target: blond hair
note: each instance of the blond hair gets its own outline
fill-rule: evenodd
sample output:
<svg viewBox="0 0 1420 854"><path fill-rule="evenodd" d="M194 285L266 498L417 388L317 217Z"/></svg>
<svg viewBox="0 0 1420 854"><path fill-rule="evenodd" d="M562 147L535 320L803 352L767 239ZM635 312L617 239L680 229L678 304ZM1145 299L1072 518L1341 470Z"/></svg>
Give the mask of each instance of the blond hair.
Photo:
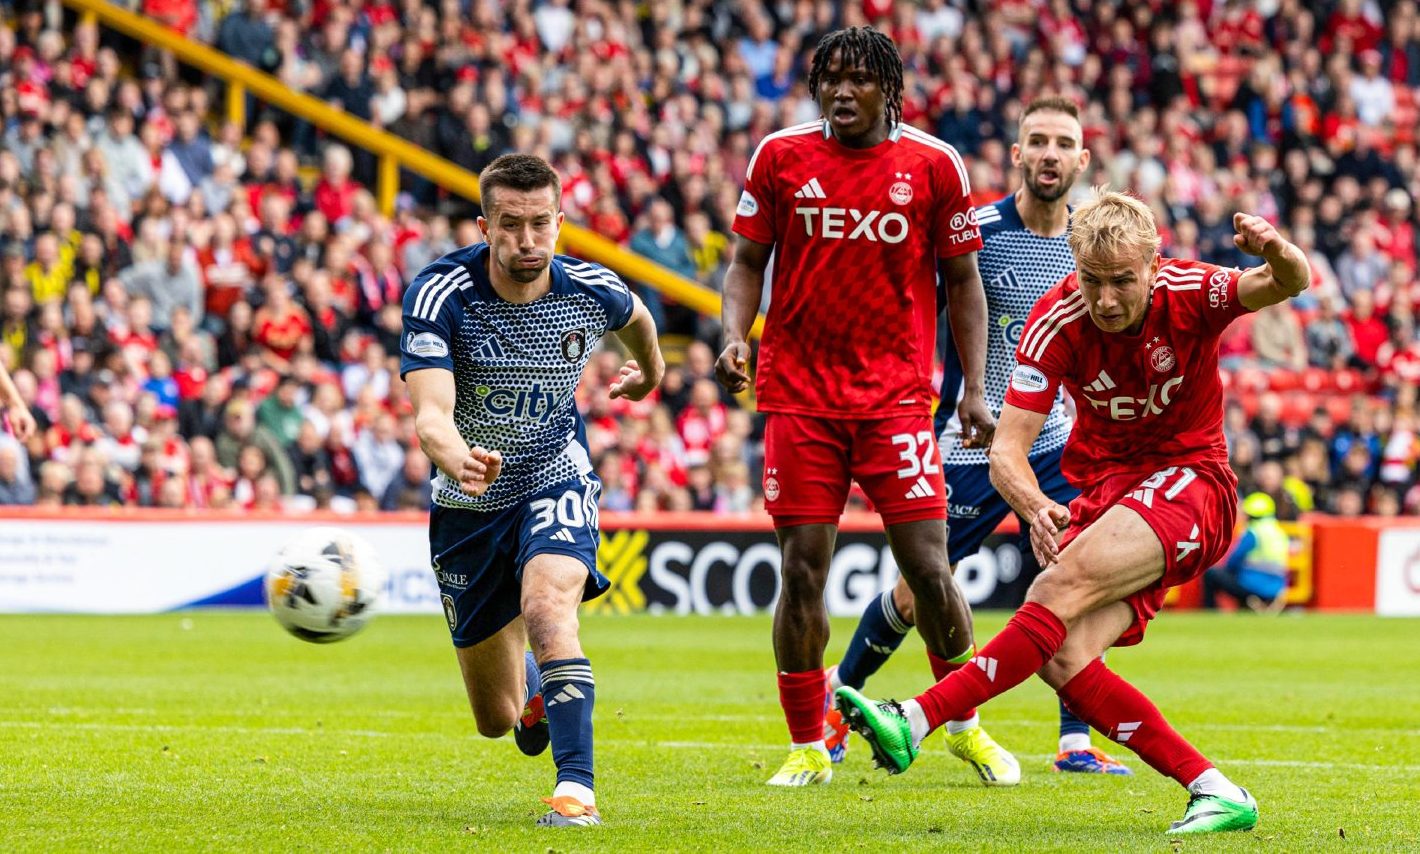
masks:
<svg viewBox="0 0 1420 854"><path fill-rule="evenodd" d="M1102 186L1094 188L1091 198L1072 211L1068 243L1077 260L1102 264L1110 264L1142 258L1148 260L1156 254L1161 243L1154 214L1144 202L1125 193L1109 191Z"/></svg>

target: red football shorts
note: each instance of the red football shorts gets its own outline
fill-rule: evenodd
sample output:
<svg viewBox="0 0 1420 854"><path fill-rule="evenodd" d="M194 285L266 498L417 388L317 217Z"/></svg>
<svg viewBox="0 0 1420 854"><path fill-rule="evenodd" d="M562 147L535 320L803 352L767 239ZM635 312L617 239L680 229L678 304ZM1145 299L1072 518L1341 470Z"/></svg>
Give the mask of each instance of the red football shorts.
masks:
<svg viewBox="0 0 1420 854"><path fill-rule="evenodd" d="M1140 643L1148 622L1161 610L1168 589L1196 578L1227 555L1232 539L1237 511L1237 481L1229 468L1215 463L1198 463L1180 467L1166 467L1143 479L1135 472L1111 476L1070 504L1071 524L1061 541L1061 550L1116 503L1136 511L1152 529L1163 547L1165 569L1161 578L1123 600L1134 610L1135 622L1116 640L1116 647Z"/></svg>
<svg viewBox="0 0 1420 854"><path fill-rule="evenodd" d="M858 482L887 525L917 521L946 519L946 496L940 455L929 415L908 415L872 420L831 419L783 413L768 413L766 421L764 487L766 507L777 528L809 524L838 524L853 480Z"/></svg>

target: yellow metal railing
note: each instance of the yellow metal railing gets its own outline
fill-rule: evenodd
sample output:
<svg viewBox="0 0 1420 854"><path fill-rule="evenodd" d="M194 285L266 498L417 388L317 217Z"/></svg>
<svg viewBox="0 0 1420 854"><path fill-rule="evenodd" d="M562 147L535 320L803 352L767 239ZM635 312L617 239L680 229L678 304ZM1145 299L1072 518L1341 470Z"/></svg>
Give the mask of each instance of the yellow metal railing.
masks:
<svg viewBox="0 0 1420 854"><path fill-rule="evenodd" d="M227 118L244 125L247 94L301 118L320 128L378 156L376 196L381 210L387 215L393 213L401 167L423 176L442 188L476 202L479 198L477 176L456 164L356 118L309 95L289 89L276 79L205 45L186 38L152 20L101 0L60 0L80 13L81 17L172 53L181 61L227 82ZM562 242L569 253L612 269L622 275L653 286L669 298L700 313L718 318L721 310L720 294L673 272L584 227L567 222L562 231ZM763 317L759 317L752 333L757 338L763 327Z"/></svg>

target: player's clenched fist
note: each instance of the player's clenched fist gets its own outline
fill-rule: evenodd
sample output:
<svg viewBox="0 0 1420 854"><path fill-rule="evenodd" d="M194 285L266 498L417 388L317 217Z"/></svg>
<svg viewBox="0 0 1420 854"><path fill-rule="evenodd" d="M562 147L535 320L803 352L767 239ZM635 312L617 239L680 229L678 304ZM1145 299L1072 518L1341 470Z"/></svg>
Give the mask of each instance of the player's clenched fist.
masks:
<svg viewBox="0 0 1420 854"><path fill-rule="evenodd" d="M464 460L458 474L460 488L466 493L475 497L482 495L497 478L501 472L503 460L499 451L490 451L475 446Z"/></svg>
<svg viewBox="0 0 1420 854"><path fill-rule="evenodd" d="M1247 254L1261 257L1286 245L1284 241L1273 225L1261 217L1238 212L1234 217L1234 226L1236 233L1234 241L1237 248Z"/></svg>
<svg viewBox="0 0 1420 854"><path fill-rule="evenodd" d="M1051 504L1040 509L1031 521L1030 536L1033 551L1041 567L1046 569L1057 560L1059 552L1058 542L1060 534L1068 527L1070 515L1068 509L1058 504Z"/></svg>
<svg viewBox="0 0 1420 854"><path fill-rule="evenodd" d="M995 432L996 422L983 396L978 393L966 393L958 405L957 412L961 427L961 440L964 448L989 449Z"/></svg>
<svg viewBox="0 0 1420 854"><path fill-rule="evenodd" d="M747 370L748 359L750 354L749 345L743 341L735 341L727 345L716 362L715 371L718 382L731 393L740 393L748 387L750 380Z"/></svg>

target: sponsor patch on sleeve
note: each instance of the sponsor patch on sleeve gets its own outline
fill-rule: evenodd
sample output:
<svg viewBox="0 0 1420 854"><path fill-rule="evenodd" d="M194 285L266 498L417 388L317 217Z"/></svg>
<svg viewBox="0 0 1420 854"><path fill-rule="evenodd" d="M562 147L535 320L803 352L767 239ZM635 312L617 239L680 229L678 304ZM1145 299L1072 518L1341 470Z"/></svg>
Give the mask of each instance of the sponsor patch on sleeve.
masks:
<svg viewBox="0 0 1420 854"><path fill-rule="evenodd" d="M743 191L736 209L737 214L742 216L751 217L756 215L758 211L758 202L748 190Z"/></svg>
<svg viewBox="0 0 1420 854"><path fill-rule="evenodd" d="M1010 385L1016 390L1025 393L1036 393L1048 389L1048 381L1042 372L1033 367L1021 364L1017 366L1013 372Z"/></svg>
<svg viewBox="0 0 1420 854"><path fill-rule="evenodd" d="M428 358L448 357L449 353L448 344L435 333L423 332L421 333L410 333L407 338L405 349L411 355Z"/></svg>

